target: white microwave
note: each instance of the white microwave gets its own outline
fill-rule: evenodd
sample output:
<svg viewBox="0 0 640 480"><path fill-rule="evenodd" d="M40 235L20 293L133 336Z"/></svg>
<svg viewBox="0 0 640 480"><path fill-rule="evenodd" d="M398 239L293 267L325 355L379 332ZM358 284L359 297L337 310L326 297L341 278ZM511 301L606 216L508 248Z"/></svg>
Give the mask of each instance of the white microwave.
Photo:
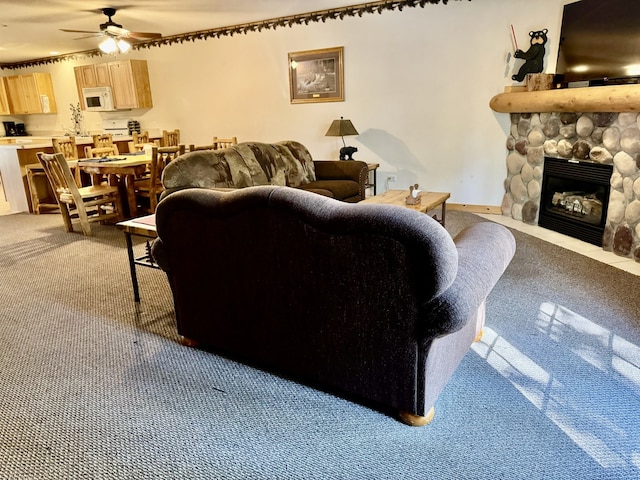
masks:
<svg viewBox="0 0 640 480"><path fill-rule="evenodd" d="M82 88L83 100L86 111L114 111L114 106L112 92L110 86L104 86L100 87Z"/></svg>

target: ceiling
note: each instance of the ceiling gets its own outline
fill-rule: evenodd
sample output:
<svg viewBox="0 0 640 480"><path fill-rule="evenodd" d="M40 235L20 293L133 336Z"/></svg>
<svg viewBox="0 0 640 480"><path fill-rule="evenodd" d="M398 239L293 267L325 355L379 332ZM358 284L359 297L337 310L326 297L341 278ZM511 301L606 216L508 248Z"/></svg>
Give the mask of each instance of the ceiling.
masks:
<svg viewBox="0 0 640 480"><path fill-rule="evenodd" d="M100 32L100 25L108 20L102 12L103 7L112 7L118 9L112 20L130 31L141 32L158 32L165 36L223 27L363 3L356 0L160 0L113 1L42 0L0 0L0 64L14 63L96 49L99 39L95 38L76 39L86 34L62 32L60 28Z"/></svg>

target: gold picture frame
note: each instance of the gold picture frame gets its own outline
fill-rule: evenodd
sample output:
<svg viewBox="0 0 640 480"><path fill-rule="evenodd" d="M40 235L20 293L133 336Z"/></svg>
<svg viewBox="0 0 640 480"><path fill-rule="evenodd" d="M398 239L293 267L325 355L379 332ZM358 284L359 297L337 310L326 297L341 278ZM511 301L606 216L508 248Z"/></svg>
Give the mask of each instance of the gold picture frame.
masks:
<svg viewBox="0 0 640 480"><path fill-rule="evenodd" d="M290 88L291 104L306 103L344 101L343 51L345 47L335 47L323 49L294 52L288 53L288 61Z"/></svg>

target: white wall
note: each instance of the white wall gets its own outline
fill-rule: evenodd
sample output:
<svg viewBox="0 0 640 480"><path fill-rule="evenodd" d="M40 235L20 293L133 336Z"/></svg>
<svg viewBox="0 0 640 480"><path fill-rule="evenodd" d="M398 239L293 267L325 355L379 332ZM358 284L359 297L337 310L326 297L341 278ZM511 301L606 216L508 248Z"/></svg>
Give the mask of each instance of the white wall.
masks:
<svg viewBox="0 0 640 480"><path fill-rule="evenodd" d="M416 182L424 189L451 192L451 203L500 206L504 190L506 146L509 123L508 115L495 113L488 107L491 97L513 83L510 77L523 61L506 62L507 53L512 51L511 23L517 34L519 48L528 49L528 31L549 28L545 72L554 70L564 0L495 0L451 1L446 5L441 4L289 28L136 51L129 57L148 60L154 105L154 109L114 114L85 113L87 129L100 129L101 119L117 116L139 120L143 129L181 129L183 143L209 144L212 136L237 136L240 141L272 141L295 139L306 145L316 159L337 159L341 139L323 136L332 120L342 116L351 119L361 135L346 138L347 143L359 148L356 159L381 163L377 178L382 191L387 174L396 174L399 180L389 188L405 188ZM287 62L288 52L345 46L345 102L290 104ZM69 103L77 104L73 66L109 60L97 57L73 62L68 61L27 70L52 72L59 112L58 116L34 115L22 117L31 133L57 130L70 125Z"/></svg>

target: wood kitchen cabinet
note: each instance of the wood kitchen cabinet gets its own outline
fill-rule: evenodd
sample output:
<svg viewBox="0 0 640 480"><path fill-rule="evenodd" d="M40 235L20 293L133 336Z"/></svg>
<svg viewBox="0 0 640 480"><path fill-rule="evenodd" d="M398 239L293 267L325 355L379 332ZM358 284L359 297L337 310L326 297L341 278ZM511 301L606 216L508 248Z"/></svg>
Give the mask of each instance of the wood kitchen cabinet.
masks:
<svg viewBox="0 0 640 480"><path fill-rule="evenodd" d="M127 60L108 63L115 109L144 108L150 108L153 106L149 81L147 62L143 60Z"/></svg>
<svg viewBox="0 0 640 480"><path fill-rule="evenodd" d="M74 71L81 108L85 109L82 92L82 88L104 86L111 86L115 109L149 108L153 107L147 64L146 60L123 60L91 65L75 67Z"/></svg>
<svg viewBox="0 0 640 480"><path fill-rule="evenodd" d="M46 73L31 73L33 74L16 75L5 77L7 94L11 112L15 114L57 113L57 108L50 74Z"/></svg>
<svg viewBox="0 0 640 480"><path fill-rule="evenodd" d="M78 86L83 88L88 87L110 86L111 84L109 74L109 70L107 64L98 64L94 65L88 65L77 67L74 70Z"/></svg>
<svg viewBox="0 0 640 480"><path fill-rule="evenodd" d="M10 107L6 87L6 82L4 78L0 78L0 115L9 115L12 113Z"/></svg>

